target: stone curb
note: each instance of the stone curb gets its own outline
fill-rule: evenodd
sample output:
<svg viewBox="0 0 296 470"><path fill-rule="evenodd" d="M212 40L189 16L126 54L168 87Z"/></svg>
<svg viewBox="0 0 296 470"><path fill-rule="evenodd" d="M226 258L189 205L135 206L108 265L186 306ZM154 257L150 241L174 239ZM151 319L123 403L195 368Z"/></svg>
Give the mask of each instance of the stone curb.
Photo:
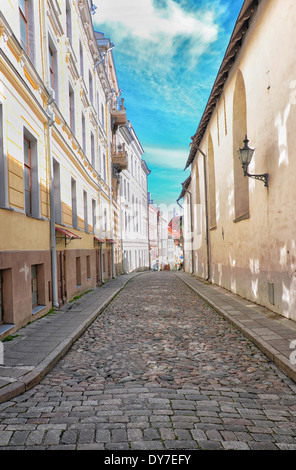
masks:
<svg viewBox="0 0 296 470"><path fill-rule="evenodd" d="M41 381L68 351L75 342L87 329L118 294L128 283L132 279L138 275L143 274L140 272L128 279L107 298L97 309L90 313L87 319L83 321L79 327L78 327L71 333L44 359L31 371L24 375L18 378L16 382L7 385L0 389L0 404L12 399L22 394L26 391L29 390L41 382Z"/></svg>
<svg viewBox="0 0 296 470"><path fill-rule="evenodd" d="M201 298L205 301L218 313L222 316L230 323L247 338L253 342L258 348L262 352L289 377L296 383L296 367L283 355L272 346L265 340L237 320L203 293L200 292L198 288L196 288L190 284L180 275L176 274L176 276L186 284L190 288Z"/></svg>

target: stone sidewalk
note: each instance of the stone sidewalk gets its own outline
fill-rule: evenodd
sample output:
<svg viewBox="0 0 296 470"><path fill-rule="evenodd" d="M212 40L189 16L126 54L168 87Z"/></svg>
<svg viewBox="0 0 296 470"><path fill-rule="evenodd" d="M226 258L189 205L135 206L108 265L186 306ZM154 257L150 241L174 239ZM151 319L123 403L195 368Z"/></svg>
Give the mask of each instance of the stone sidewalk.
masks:
<svg viewBox="0 0 296 470"><path fill-rule="evenodd" d="M95 319L130 280L141 273L132 273L127 275L123 275L84 295L78 300L68 303L53 313L48 314L16 332L12 341L3 343L4 364L0 366L0 404L23 393L38 384L42 379L67 352L73 344L85 331Z"/></svg>
<svg viewBox="0 0 296 470"><path fill-rule="evenodd" d="M296 348L296 322L282 317L261 306L257 305L234 294L220 287L201 280L191 275L178 271L177 276L192 289L213 308L240 331L243 335L249 339L271 360L289 377L296 383L296 368L293 358ZM290 344L295 340L295 345ZM293 361L290 360L290 355Z"/></svg>

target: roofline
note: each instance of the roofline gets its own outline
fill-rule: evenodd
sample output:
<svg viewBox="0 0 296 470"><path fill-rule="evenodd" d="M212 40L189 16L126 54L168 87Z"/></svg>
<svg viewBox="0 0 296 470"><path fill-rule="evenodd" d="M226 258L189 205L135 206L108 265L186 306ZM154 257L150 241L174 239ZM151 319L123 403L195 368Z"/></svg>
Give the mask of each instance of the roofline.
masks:
<svg viewBox="0 0 296 470"><path fill-rule="evenodd" d="M244 36L248 30L249 22L258 6L261 0L245 0L238 17L222 62L212 89L205 109L196 132L192 138L191 148L189 156L186 163L185 170L193 163L195 156L208 124L211 118L217 103L217 102L221 96L224 85L228 77L234 63L237 54L240 50L242 46Z"/></svg>
<svg viewBox="0 0 296 470"><path fill-rule="evenodd" d="M178 199L177 198L177 202L183 198L191 182L191 175L184 181L186 182L182 183L182 191Z"/></svg>

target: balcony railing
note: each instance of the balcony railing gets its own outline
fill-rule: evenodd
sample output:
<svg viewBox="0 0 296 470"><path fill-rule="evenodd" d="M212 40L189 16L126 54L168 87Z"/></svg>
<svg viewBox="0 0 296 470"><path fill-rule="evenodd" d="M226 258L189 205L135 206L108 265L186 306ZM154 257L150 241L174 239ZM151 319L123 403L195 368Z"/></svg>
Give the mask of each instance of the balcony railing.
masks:
<svg viewBox="0 0 296 470"><path fill-rule="evenodd" d="M125 149L125 144L123 143L122 145L114 146L112 145L111 149L112 151L112 163L117 166L117 167L120 171L124 170L128 168L128 160L127 153Z"/></svg>
<svg viewBox="0 0 296 470"><path fill-rule="evenodd" d="M116 107L112 108L111 113L113 124L113 126L117 127L124 126L127 124L127 119L126 110L124 107L124 100L122 97L121 102L121 104L119 108Z"/></svg>

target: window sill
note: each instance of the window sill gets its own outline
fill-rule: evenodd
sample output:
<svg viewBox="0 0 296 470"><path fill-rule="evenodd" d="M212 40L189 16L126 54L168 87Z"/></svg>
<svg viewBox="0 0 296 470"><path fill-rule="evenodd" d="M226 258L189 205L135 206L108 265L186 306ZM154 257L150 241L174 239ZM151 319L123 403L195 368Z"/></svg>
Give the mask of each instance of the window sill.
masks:
<svg viewBox="0 0 296 470"><path fill-rule="evenodd" d="M7 332L8 331L15 327L15 324L7 324L3 323L5 324L0 325L0 336Z"/></svg>
<svg viewBox="0 0 296 470"><path fill-rule="evenodd" d="M41 217L28 214L26 214L27 217L37 220L44 221L45 219Z"/></svg>
<svg viewBox="0 0 296 470"><path fill-rule="evenodd" d="M38 313L47 307L44 305L38 305L32 308L32 315L34 315Z"/></svg>
<svg viewBox="0 0 296 470"><path fill-rule="evenodd" d="M238 217L233 220L234 223L237 223L243 220L249 219L250 217L250 216L249 212L246 213Z"/></svg>

